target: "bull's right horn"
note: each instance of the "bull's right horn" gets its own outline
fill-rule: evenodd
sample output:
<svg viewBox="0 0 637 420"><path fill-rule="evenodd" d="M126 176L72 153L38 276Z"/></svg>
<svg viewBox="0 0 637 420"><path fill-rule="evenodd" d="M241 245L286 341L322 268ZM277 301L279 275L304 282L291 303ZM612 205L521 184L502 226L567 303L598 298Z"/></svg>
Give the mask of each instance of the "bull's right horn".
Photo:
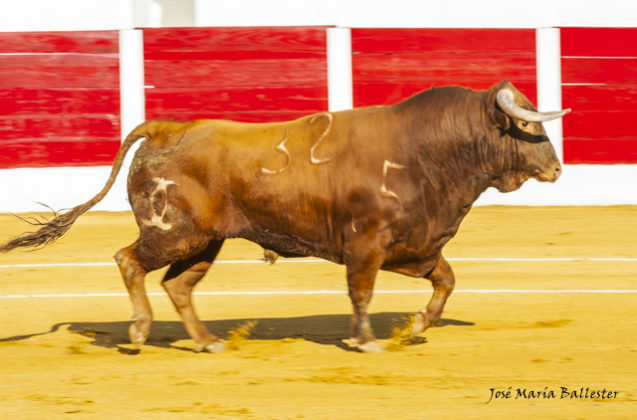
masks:
<svg viewBox="0 0 637 420"><path fill-rule="evenodd" d="M557 119L562 117L572 110L569 108L561 111L541 112L532 111L521 107L514 102L514 96L513 92L507 89L500 89L497 94L496 98L496 102L505 113L510 116L516 118L529 122L543 122Z"/></svg>

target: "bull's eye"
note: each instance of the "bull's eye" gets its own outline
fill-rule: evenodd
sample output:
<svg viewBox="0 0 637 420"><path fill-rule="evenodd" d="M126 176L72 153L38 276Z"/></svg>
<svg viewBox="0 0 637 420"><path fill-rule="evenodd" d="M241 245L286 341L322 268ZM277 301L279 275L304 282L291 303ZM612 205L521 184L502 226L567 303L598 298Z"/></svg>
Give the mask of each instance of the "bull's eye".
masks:
<svg viewBox="0 0 637 420"><path fill-rule="evenodd" d="M523 126L521 127L526 127L528 126L528 122L526 121L522 121L521 125Z"/></svg>

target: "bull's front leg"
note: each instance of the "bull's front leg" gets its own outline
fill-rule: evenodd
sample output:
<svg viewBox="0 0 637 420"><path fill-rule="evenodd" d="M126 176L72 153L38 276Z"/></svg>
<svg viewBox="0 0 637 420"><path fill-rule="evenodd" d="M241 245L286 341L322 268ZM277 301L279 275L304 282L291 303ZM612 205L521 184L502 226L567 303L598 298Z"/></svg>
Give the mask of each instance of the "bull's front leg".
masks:
<svg viewBox="0 0 637 420"><path fill-rule="evenodd" d="M372 297L376 275L382 264L384 253L377 251L361 255L354 259L346 263L347 269L348 292L352 303L353 309L350 325L350 343L358 347L358 349L364 352L375 353L384 351L383 346L377 342L371 327L367 309Z"/></svg>
<svg viewBox="0 0 637 420"><path fill-rule="evenodd" d="M422 332L431 326L436 324L440 319L446 302L453 290L455 283L455 276L448 262L441 256L432 272L427 277L432 283L434 289L433 294L426 308L422 309L414 315L415 320L412 325L412 332L414 335Z"/></svg>

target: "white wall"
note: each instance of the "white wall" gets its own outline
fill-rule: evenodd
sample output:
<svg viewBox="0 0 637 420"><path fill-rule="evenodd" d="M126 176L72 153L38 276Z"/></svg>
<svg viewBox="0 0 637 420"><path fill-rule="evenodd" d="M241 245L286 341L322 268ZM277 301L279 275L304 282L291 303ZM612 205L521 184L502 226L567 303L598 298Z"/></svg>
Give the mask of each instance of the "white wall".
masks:
<svg viewBox="0 0 637 420"><path fill-rule="evenodd" d="M195 0L154 0L162 8L161 21L161 27L188 27L196 25L195 14Z"/></svg>
<svg viewBox="0 0 637 420"><path fill-rule="evenodd" d="M520 190L514 192L503 194L492 188L487 190L476 203L476 205L530 205L534 206L549 205L637 205L637 165L564 165L562 175L555 184L537 182L533 179L526 182Z"/></svg>
<svg viewBox="0 0 637 420"><path fill-rule="evenodd" d="M468 27L523 28L585 26L633 27L637 25L637 0L584 0L576 1L535 0L528 2L505 0L332 0L236 0L229 1L211 0L0 0L0 31L77 30L104 30L154 26L175 26L195 24L201 26L328 25L350 27Z"/></svg>
<svg viewBox="0 0 637 420"><path fill-rule="evenodd" d="M106 30L130 28L142 26L159 26L161 22L161 7L152 0L0 0L0 31L7 32L11 31Z"/></svg>
<svg viewBox="0 0 637 420"><path fill-rule="evenodd" d="M527 28L569 26L636 26L637 0L581 0L577 1L555 0L534 0L526 2L511 0L324 0L317 1L299 0L233 0L229 1L209 0L195 0L196 22L198 26L318 25L334 25L348 27L452 27Z"/></svg>
<svg viewBox="0 0 637 420"><path fill-rule="evenodd" d="M503 194L492 188L486 191L475 205L613 205L637 204L637 165L615 165L609 166L587 165L565 165L562 176L555 184L541 183L531 179L519 191ZM15 213L31 211L44 212L49 211L37 202L43 203L57 210L70 208L89 200L101 189L110 173L110 167L91 167L87 168L27 168L4 170L0 171L0 212L10 212ZM92 210L119 211L130 210L126 192L126 171L121 171L116 183L105 199L96 205Z"/></svg>

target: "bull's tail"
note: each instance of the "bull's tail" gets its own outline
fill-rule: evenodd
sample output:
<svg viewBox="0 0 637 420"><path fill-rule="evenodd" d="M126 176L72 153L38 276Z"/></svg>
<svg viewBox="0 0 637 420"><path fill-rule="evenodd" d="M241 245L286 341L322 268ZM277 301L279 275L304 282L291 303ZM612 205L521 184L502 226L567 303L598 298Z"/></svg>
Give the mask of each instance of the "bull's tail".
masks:
<svg viewBox="0 0 637 420"><path fill-rule="evenodd" d="M31 248L43 247L54 242L66 233L77 218L103 199L111 188L120 170L125 157L131 146L141 138L152 136L154 122L150 121L141 124L132 131L126 138L122 144L115 158L110 175L106 183L100 192L91 199L85 203L77 206L64 213L59 214L55 213L52 219L41 221L28 221L30 223L42 226L40 229L34 232L28 232L10 240L6 244L0 245L0 252L6 252L19 247L33 247Z"/></svg>

